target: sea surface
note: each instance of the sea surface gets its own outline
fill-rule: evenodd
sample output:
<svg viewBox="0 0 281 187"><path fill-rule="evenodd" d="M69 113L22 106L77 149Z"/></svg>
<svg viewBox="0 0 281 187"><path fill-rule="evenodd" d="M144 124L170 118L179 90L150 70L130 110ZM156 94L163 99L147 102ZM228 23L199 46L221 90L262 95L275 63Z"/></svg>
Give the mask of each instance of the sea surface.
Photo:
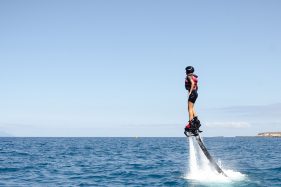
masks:
<svg viewBox="0 0 281 187"><path fill-rule="evenodd" d="M204 142L210 153L222 166L229 174L239 176L234 180L216 180L210 181L204 178L206 174L202 171L197 174L202 176L193 179L190 175L190 155L189 140L185 138L66 138L15 138L0 138L0 186L117 186L205 186L240 186L244 187L251 186L266 186L270 187L277 186L281 187L281 138L268 138L246 137L226 138L220 137L204 138Z"/></svg>

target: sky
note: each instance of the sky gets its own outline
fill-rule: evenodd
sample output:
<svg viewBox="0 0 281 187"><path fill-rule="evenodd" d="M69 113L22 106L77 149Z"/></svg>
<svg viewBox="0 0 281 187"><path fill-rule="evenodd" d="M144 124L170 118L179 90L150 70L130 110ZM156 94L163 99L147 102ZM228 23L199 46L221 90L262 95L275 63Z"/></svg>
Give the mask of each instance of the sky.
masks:
<svg viewBox="0 0 281 187"><path fill-rule="evenodd" d="M198 116L202 123L203 136L253 136L260 132L281 131L281 78L280 74L281 66L281 2L277 0L232 0L228 1L220 0L177 1L157 0L123 0L115 1L111 0L95 1L88 0L32 1L11 0L0 2L0 136L39 137L73 136L78 137L182 137L184 127L188 120L187 105L187 93L184 87L185 67L191 65L195 67L195 72L199 77L199 95L196 105Z"/></svg>

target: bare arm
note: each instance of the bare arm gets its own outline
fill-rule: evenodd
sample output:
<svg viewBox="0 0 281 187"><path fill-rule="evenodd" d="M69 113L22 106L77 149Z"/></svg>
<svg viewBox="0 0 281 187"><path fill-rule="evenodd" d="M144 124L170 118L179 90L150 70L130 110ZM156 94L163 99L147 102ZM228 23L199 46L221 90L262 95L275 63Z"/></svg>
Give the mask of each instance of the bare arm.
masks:
<svg viewBox="0 0 281 187"><path fill-rule="evenodd" d="M189 96L191 94L192 90L193 90L195 85L194 82L191 77L193 77L189 75L188 78L191 83L191 86L189 92Z"/></svg>

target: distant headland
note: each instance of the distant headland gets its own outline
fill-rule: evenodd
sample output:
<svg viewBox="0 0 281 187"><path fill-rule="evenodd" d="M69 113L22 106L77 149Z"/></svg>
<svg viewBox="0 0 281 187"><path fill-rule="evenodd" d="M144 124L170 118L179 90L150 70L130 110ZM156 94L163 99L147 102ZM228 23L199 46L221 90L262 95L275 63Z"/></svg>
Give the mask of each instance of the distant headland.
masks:
<svg viewBox="0 0 281 187"><path fill-rule="evenodd" d="M257 137L258 136L263 137L281 137L281 132L264 132L262 133L258 133Z"/></svg>

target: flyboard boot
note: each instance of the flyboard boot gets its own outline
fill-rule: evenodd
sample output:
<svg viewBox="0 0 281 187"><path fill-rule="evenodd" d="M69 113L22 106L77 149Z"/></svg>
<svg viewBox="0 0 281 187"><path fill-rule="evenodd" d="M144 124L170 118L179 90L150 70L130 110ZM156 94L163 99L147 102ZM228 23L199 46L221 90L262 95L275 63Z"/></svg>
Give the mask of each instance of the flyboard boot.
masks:
<svg viewBox="0 0 281 187"><path fill-rule="evenodd" d="M186 136L197 136L198 134L196 127L195 121L194 120L190 120L192 121L188 121L190 122L186 125L184 133Z"/></svg>
<svg viewBox="0 0 281 187"><path fill-rule="evenodd" d="M186 133L192 132L190 130L191 126L191 122L189 120L184 130L184 134L187 136L189 135Z"/></svg>
<svg viewBox="0 0 281 187"><path fill-rule="evenodd" d="M199 121L197 116L195 117L190 121L188 123L185 128L184 134L187 136L190 136L187 133L191 134L192 136L196 136L203 131L199 130L199 128L201 125L200 121Z"/></svg>
<svg viewBox="0 0 281 187"><path fill-rule="evenodd" d="M204 132L199 129L201 125L201 123L199 119L198 120L198 116L196 116L192 119L195 121L195 127L199 133Z"/></svg>

